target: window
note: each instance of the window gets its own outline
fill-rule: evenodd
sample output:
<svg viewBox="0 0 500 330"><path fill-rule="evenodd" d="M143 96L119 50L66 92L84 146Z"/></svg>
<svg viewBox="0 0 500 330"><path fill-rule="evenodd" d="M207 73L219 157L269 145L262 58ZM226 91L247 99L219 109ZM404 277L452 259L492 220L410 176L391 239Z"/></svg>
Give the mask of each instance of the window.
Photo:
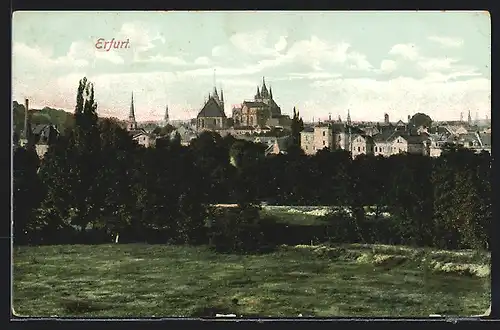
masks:
<svg viewBox="0 0 500 330"><path fill-rule="evenodd" d="M326 132L324 131L323 131L323 135L324 137Z"/></svg>
<svg viewBox="0 0 500 330"><path fill-rule="evenodd" d="M377 147L373 148L375 149L375 152L377 152Z"/></svg>
<svg viewBox="0 0 500 330"><path fill-rule="evenodd" d="M359 146L358 148L358 152L360 152L361 151Z"/></svg>
<svg viewBox="0 0 500 330"><path fill-rule="evenodd" d="M323 143L324 147L326 144L324 140Z"/></svg>
<svg viewBox="0 0 500 330"><path fill-rule="evenodd" d="M306 146L305 149L308 150L308 146Z"/></svg>
<svg viewBox="0 0 500 330"><path fill-rule="evenodd" d="M364 145L362 149L363 149L364 152L365 150L365 146Z"/></svg>

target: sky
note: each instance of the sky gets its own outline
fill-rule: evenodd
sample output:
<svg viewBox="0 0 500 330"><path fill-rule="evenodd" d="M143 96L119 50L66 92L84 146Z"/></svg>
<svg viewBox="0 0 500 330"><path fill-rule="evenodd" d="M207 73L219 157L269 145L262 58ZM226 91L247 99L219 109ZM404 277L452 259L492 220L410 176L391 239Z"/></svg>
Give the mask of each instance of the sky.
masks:
<svg viewBox="0 0 500 330"><path fill-rule="evenodd" d="M383 120L385 113L389 114L391 121L406 120L408 116L422 111L435 120L457 120L471 111L473 118L491 118L491 33L490 16L484 12L367 12L200 12L17 12L13 13L12 44L12 59L13 99L21 103L28 97L33 108L50 107L74 111L79 80L86 76L94 85L99 115L127 119L133 92L137 121L162 120L167 104L171 120L195 118L214 86L224 91L226 116L231 116L232 107L253 98L264 77L283 113L291 114L295 106L306 121L340 117L345 120L349 109L352 120ZM128 47L107 50L95 47L99 38L106 40L128 41Z"/></svg>

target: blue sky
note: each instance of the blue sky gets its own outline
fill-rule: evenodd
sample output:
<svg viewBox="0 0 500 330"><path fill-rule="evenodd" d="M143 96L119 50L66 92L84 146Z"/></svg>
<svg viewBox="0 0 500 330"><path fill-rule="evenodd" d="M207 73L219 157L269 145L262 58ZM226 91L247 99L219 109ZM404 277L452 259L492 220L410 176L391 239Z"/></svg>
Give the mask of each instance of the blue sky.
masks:
<svg viewBox="0 0 500 330"><path fill-rule="evenodd" d="M349 108L353 120L383 120L384 113L388 113L392 120L404 119L417 112L425 112L435 120L458 119L462 111L465 118L469 110L481 118L490 117L491 63L490 15L482 12L293 12L15 12L13 19L13 99L21 102L27 96L34 107L49 106L73 111L75 103L78 80L85 76L94 82L99 114L127 118L131 92L134 93L137 120L161 119L168 103L171 119L184 119L196 116L209 92L213 90L215 69L215 85L224 90L226 114L230 116L232 106L253 97L264 76L283 112L290 113L295 105L306 120L340 116L344 119ZM129 40L130 48L99 50L94 46L99 38L121 40Z"/></svg>

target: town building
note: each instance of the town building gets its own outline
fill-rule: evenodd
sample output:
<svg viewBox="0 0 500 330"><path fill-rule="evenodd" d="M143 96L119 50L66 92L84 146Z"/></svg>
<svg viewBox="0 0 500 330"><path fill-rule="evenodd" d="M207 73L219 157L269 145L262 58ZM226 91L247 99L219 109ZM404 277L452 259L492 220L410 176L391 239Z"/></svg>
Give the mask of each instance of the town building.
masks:
<svg viewBox="0 0 500 330"><path fill-rule="evenodd" d="M139 128L136 120L135 113L135 106L134 101L133 92L132 92L130 109L127 124L127 130L132 137L132 139L142 146L147 147L151 147L155 145L156 138L155 135L148 131L144 128ZM149 127L153 127L153 125Z"/></svg>
<svg viewBox="0 0 500 330"><path fill-rule="evenodd" d="M203 107L198 114L196 120L196 130L200 132L208 130L217 131L223 130L227 128L227 118L224 109L224 101L223 92L221 88L221 96L219 99L218 92L215 86L213 94L209 94L209 98L205 103Z"/></svg>
<svg viewBox="0 0 500 330"><path fill-rule="evenodd" d="M273 98L272 90L271 86L268 91L265 81L263 77L262 88L257 87L257 92L255 95L253 100L246 100L239 106L232 107L232 115L233 125L235 128L244 127L289 127L291 124L290 116L282 115L281 110Z"/></svg>
<svg viewBox="0 0 500 330"><path fill-rule="evenodd" d="M15 147L33 147L40 159L44 158L45 155L52 144L56 143L61 134L55 125L49 124L40 124L33 127L31 124L31 112L29 108L29 100L25 98L25 114L24 127L19 141L15 141Z"/></svg>

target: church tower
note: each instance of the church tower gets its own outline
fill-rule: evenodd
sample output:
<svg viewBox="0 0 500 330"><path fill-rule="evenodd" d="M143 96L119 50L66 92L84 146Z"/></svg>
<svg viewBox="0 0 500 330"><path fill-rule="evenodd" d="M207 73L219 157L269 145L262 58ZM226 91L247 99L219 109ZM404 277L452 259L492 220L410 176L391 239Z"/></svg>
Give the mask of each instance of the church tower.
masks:
<svg viewBox="0 0 500 330"><path fill-rule="evenodd" d="M166 107L164 119L164 125L166 126L169 122L169 113L168 104Z"/></svg>
<svg viewBox="0 0 500 330"><path fill-rule="evenodd" d="M220 103L223 110L225 110L224 107L224 99L223 90L221 87L220 95L221 93L220 99Z"/></svg>
<svg viewBox="0 0 500 330"><path fill-rule="evenodd" d="M263 98L267 98L269 97L269 93L265 84L265 77L263 77L263 83L261 91L261 97Z"/></svg>
<svg viewBox="0 0 500 330"><path fill-rule="evenodd" d="M257 92L254 98L255 100L259 100L261 98L261 94L259 88L259 86L257 86Z"/></svg>
<svg viewBox="0 0 500 330"><path fill-rule="evenodd" d="M472 121L470 109L468 112L468 125L471 126L472 125Z"/></svg>
<svg viewBox="0 0 500 330"><path fill-rule="evenodd" d="M348 108L347 121L347 125L351 125L351 122L350 111Z"/></svg>
<svg viewBox="0 0 500 330"><path fill-rule="evenodd" d="M128 122L128 130L136 130L137 128L137 123L135 117L134 100L133 95L133 91L132 93L131 102L129 115Z"/></svg>

